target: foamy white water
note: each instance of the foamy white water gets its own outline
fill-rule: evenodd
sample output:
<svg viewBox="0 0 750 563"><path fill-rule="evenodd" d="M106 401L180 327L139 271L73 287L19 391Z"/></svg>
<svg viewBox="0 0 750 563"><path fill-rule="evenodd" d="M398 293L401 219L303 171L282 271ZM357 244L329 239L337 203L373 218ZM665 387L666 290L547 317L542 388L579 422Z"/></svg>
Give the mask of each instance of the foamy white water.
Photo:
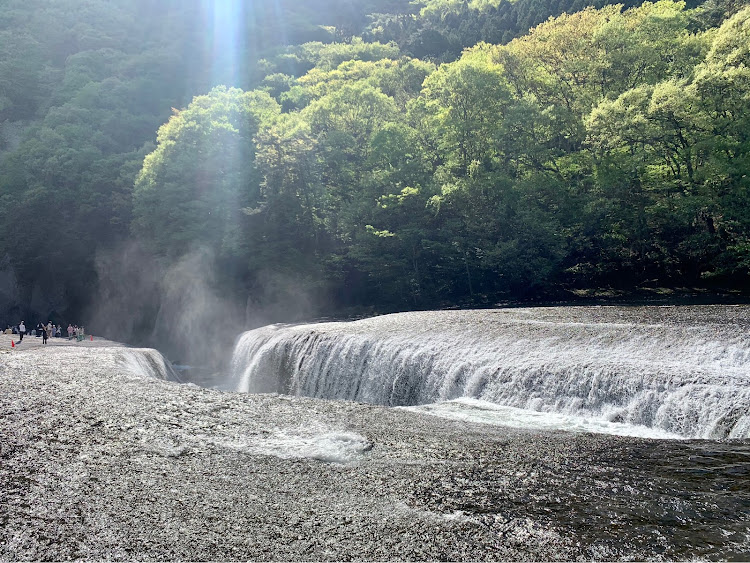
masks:
<svg viewBox="0 0 750 563"><path fill-rule="evenodd" d="M239 340L233 356L234 388L246 392L277 392L331 399L343 399L394 406L416 406L463 398L476 399L502 406L545 414L553 428L574 427L585 419L591 431L645 427L656 435L692 438L750 438L750 306L710 306L706 307L574 307L402 313L347 323L325 323L293 326L273 325L245 333ZM553 414L569 418L554 419Z"/></svg>
<svg viewBox="0 0 750 563"><path fill-rule="evenodd" d="M612 422L599 418L588 418L552 412L541 412L504 406L475 399L463 398L449 401L410 407L396 407L407 410L453 420L519 428L533 430L558 430L581 433L585 432L656 439L685 439L682 436L655 428Z"/></svg>
<svg viewBox="0 0 750 563"><path fill-rule="evenodd" d="M255 454L269 455L285 459L299 459L306 458L331 463L345 464L356 461L362 458L364 454L372 448L372 444L362 435L354 432L316 425L309 427L302 427L295 429L276 430L269 436L262 438L251 437L221 443L222 446L240 450Z"/></svg>
<svg viewBox="0 0 750 563"><path fill-rule="evenodd" d="M119 365L127 371L135 375L146 378L152 378L170 381L179 381L179 378L169 362L165 359L161 353L154 349L146 348L117 348L117 361Z"/></svg>

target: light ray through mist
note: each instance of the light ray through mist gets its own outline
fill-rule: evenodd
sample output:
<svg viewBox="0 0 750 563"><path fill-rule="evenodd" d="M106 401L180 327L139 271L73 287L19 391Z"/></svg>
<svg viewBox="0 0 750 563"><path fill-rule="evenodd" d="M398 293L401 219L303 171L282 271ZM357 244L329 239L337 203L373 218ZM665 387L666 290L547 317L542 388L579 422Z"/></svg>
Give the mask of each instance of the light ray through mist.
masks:
<svg viewBox="0 0 750 563"><path fill-rule="evenodd" d="M227 86L240 86L244 77L244 70L243 62L247 57L247 39L243 31L246 12L245 2L241 0L204 0L203 7L204 28L206 33L206 40L209 44L211 54L212 76L212 85L223 84Z"/></svg>
<svg viewBox="0 0 750 563"><path fill-rule="evenodd" d="M280 32L280 38L283 45L288 45L288 37L287 37L284 13L279 0L272 0L273 12L274 17L275 21L279 23L278 28Z"/></svg>

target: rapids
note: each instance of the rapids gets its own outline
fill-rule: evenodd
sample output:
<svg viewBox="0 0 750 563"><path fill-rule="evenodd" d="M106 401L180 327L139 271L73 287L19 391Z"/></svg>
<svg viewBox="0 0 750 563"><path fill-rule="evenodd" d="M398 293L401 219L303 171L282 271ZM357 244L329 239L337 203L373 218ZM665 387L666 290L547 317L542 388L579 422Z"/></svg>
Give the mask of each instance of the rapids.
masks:
<svg viewBox="0 0 750 563"><path fill-rule="evenodd" d="M273 325L246 332L239 338L233 354L231 388L244 393L276 393L395 406L425 406L464 398L525 411L594 421L617 430L617 425L651 429L654 437L740 439L750 436L750 306L652 306L648 307L563 307L398 313L356 321L293 325ZM455 409L430 408L444 413Z"/></svg>

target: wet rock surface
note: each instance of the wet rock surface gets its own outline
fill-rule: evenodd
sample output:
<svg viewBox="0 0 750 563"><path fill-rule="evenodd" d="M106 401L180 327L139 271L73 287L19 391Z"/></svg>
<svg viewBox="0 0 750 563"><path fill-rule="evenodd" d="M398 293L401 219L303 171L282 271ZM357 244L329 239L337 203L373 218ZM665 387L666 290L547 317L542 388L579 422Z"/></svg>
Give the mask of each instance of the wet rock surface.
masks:
<svg viewBox="0 0 750 563"><path fill-rule="evenodd" d="M750 444L746 441L656 441L608 436L532 432L457 422L384 407L283 396L234 394L147 378L128 371L119 357L122 349L97 341L88 345L29 346L0 353L0 558L14 560L114 559L141 560L416 560L747 559L750 552Z"/></svg>

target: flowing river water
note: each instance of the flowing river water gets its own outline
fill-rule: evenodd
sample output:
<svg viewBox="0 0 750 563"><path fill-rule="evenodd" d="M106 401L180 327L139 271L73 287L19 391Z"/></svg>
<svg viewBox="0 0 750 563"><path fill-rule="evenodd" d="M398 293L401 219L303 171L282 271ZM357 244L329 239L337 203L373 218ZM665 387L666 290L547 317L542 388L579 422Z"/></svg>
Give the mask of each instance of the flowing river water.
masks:
<svg viewBox="0 0 750 563"><path fill-rule="evenodd" d="M188 384L156 350L129 348L101 341L43 347L31 341L0 355L0 559L358 560L750 560L749 306L698 307L580 307L403 313L353 322L269 326L243 334L235 345L231 372L203 382L210 389Z"/></svg>
<svg viewBox="0 0 750 563"><path fill-rule="evenodd" d="M664 557L750 560L750 306L649 306L645 307L561 307L400 313L351 322L267 326L242 334L234 350L230 388L249 393L275 393L385 405L455 420L455 425L481 423L489 428L514 427L544 434L562 432L574 444L576 432L614 435L596 463L602 479L581 474L593 469L563 461L556 471L560 495L530 491L525 510L567 527L584 543L615 541L632 549L633 557ZM500 511L517 494L494 482L484 473L476 484L485 511ZM561 459L541 459L539 464L560 463ZM621 437L641 437L630 443Z"/></svg>

